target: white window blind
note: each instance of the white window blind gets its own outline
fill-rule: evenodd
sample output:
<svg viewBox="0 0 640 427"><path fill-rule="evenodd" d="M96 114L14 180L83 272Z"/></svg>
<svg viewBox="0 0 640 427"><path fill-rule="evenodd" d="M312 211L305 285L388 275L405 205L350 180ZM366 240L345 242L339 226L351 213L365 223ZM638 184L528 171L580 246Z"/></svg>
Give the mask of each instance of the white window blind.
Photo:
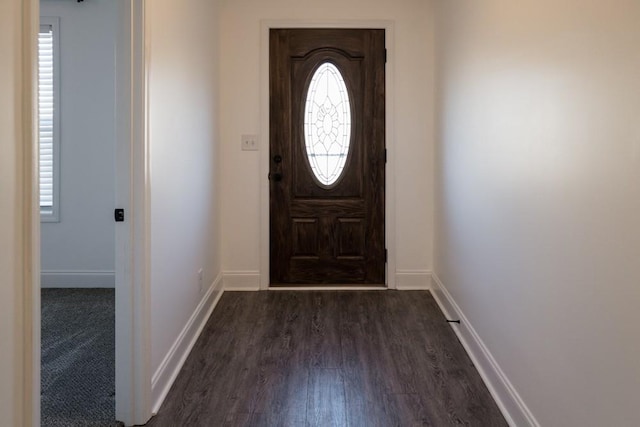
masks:
<svg viewBox="0 0 640 427"><path fill-rule="evenodd" d="M39 182L40 186L39 201L42 220L57 220L58 206L57 196L58 192L57 183L59 132L58 125L59 121L58 82L58 66L57 26L55 22L45 23L43 18L40 28L38 42L38 81L39 145Z"/></svg>

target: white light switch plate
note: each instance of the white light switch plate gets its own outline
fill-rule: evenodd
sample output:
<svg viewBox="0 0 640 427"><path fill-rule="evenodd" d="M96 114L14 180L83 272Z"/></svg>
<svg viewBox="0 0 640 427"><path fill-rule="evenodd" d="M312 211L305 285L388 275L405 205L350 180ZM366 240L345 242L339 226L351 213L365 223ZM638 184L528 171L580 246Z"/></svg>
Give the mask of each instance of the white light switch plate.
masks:
<svg viewBox="0 0 640 427"><path fill-rule="evenodd" d="M242 135L241 140L241 149L244 151L257 151L259 148L259 140L258 135Z"/></svg>

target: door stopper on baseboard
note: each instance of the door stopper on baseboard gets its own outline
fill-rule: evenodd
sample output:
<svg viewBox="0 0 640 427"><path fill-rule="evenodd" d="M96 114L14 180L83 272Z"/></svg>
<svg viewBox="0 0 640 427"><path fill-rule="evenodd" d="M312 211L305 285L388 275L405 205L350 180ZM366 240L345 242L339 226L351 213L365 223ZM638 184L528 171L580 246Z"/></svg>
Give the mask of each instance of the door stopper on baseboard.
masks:
<svg viewBox="0 0 640 427"><path fill-rule="evenodd" d="M455 323L460 324L460 320L451 320L447 319L445 320L449 323Z"/></svg>

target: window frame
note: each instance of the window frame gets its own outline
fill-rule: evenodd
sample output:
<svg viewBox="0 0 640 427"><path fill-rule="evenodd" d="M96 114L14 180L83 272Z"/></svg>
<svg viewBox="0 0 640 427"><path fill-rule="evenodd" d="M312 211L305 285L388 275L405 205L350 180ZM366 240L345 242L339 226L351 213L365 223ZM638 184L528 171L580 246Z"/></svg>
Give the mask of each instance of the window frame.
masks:
<svg viewBox="0 0 640 427"><path fill-rule="evenodd" d="M52 204L51 208L43 208L40 204L40 189L38 192L38 199L41 222L60 222L60 125L61 121L60 82L61 82L60 69L61 56L60 49L60 17L42 16L40 20L38 35L42 32L43 27L49 27L52 32L52 37L53 53L52 57L53 63L53 112L52 149ZM38 115L38 153L40 153L40 121ZM38 176L40 176L40 154L38 156ZM38 188L40 188L40 178L38 181ZM38 100L38 110L40 104Z"/></svg>

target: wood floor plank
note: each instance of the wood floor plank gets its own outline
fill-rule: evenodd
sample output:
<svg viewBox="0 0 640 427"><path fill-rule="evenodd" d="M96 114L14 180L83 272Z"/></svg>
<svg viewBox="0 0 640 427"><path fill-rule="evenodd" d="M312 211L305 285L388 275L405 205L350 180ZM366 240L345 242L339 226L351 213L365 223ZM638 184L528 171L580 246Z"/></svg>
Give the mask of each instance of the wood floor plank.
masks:
<svg viewBox="0 0 640 427"><path fill-rule="evenodd" d="M345 390L345 401L348 408L347 415L347 425L362 427L374 425L375 413L379 407L376 403L381 396L375 396L376 389L373 383L369 381L367 357L364 347L364 333L361 324L353 321L342 325L341 332L341 342L343 358L343 378Z"/></svg>
<svg viewBox="0 0 640 427"><path fill-rule="evenodd" d="M262 351L265 347L265 343L273 340L269 335L275 326L276 317L267 311L272 307L267 298L267 292L256 292L251 294L240 318L236 322L242 329L246 328L251 331L250 340L247 347L240 353L236 355L235 363L232 367L235 382L229 388L227 395L227 418L235 419L238 414L251 415L254 409L256 399L264 385L263 373L259 366L262 355Z"/></svg>
<svg viewBox="0 0 640 427"><path fill-rule="evenodd" d="M273 370L265 373L263 381L264 386L259 390L254 408L254 413L252 419L252 425L287 426L303 426L306 421L306 414L309 373L307 369L296 368L289 370Z"/></svg>
<svg viewBox="0 0 640 427"><path fill-rule="evenodd" d="M339 301L337 297L337 292L311 292L307 294L310 306L310 311L305 315L309 318L307 335L305 339L307 358L309 367L316 368L339 368L342 362L342 358L340 342L340 333L341 313L339 309Z"/></svg>
<svg viewBox="0 0 640 427"><path fill-rule="evenodd" d="M304 317L308 312L307 298L304 294L287 292L266 293L266 309L260 312L261 318L256 326L257 330L250 351L257 355L253 376L249 372L249 378L253 378L254 386L246 397L249 401L251 412L257 414L252 419L252 423L259 425L264 422L274 425L304 425L306 414L306 403L308 380L308 371L304 363L305 357L305 339L306 333Z"/></svg>
<svg viewBox="0 0 640 427"><path fill-rule="evenodd" d="M386 396L385 405L392 405L397 408L395 413L397 417L396 421L397 425L406 426L431 426L436 427L448 425L445 421L434 416L427 401L418 394L394 394Z"/></svg>
<svg viewBox="0 0 640 427"><path fill-rule="evenodd" d="M507 426L505 421L469 358L429 292L422 291L410 292L299 292L279 292L225 293L200 336L157 416L149 422L149 426L360 426L365 427L466 425L496 427Z"/></svg>
<svg viewBox="0 0 640 427"><path fill-rule="evenodd" d="M231 413L226 416L223 426L226 427L247 427L251 426L251 419L252 415L245 413Z"/></svg>
<svg viewBox="0 0 640 427"><path fill-rule="evenodd" d="M342 374L339 369L311 369L309 377L309 384L308 391L306 425L312 427L340 427L346 425L346 416L347 410L345 398L345 388Z"/></svg>

